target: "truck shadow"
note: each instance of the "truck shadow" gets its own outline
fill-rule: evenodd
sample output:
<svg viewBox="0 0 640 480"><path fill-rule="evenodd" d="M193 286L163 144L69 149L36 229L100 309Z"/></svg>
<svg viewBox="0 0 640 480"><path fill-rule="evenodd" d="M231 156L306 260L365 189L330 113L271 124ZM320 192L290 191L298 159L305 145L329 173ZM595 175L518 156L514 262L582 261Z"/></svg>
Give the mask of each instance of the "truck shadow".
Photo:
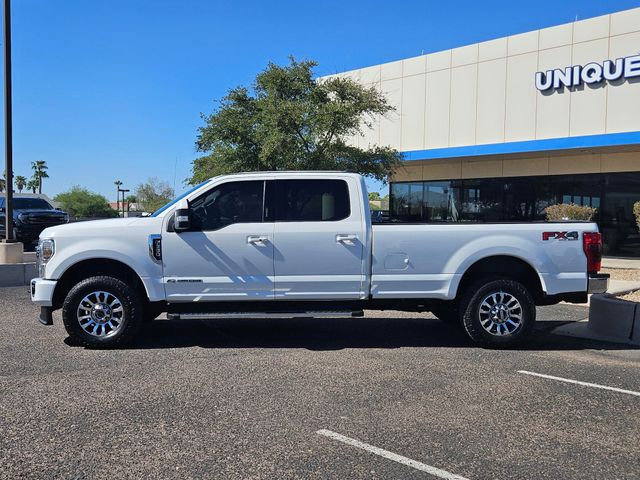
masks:
<svg viewBox="0 0 640 480"><path fill-rule="evenodd" d="M122 349L161 349L194 347L226 349L251 348L299 348L317 351L329 351L350 348L373 348L388 349L413 347L478 348L458 326L445 323L433 318L366 317L362 318L310 319L283 319L177 320L159 319L144 325L137 339ZM565 322L545 322L539 323L535 333L528 342L515 349L520 350L578 350L594 348L619 349L635 349L631 346L598 342L582 339L553 335L548 332L552 327Z"/></svg>

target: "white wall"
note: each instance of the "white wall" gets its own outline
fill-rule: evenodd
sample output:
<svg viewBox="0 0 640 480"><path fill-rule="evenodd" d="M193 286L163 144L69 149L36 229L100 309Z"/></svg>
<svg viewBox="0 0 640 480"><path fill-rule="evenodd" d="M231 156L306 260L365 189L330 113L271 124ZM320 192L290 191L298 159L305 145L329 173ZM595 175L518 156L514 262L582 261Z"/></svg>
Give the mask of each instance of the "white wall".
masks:
<svg viewBox="0 0 640 480"><path fill-rule="evenodd" d="M384 92L396 111L375 122L374 127L362 136L351 141L362 146L374 144L389 145L402 151L599 134L640 130L640 81L598 85L544 94L535 88L534 72L640 54L640 8L630 10L476 44L343 73L338 75L350 77L368 86L374 86Z"/></svg>

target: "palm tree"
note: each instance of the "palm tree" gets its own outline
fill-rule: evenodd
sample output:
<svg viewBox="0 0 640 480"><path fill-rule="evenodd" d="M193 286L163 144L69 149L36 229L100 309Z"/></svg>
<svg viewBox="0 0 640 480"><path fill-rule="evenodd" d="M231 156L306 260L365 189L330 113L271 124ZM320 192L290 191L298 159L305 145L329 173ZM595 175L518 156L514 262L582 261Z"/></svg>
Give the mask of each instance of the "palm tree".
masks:
<svg viewBox="0 0 640 480"><path fill-rule="evenodd" d="M35 194L39 184L38 180L34 176L27 182L26 187L29 191L30 190Z"/></svg>
<svg viewBox="0 0 640 480"><path fill-rule="evenodd" d="M0 192L4 192L6 185L6 180L4 178L0 178Z"/></svg>
<svg viewBox="0 0 640 480"><path fill-rule="evenodd" d="M27 181L26 177L20 175L15 177L15 183L17 190L18 188L19 193L22 193L22 191L26 185Z"/></svg>
<svg viewBox="0 0 640 480"><path fill-rule="evenodd" d="M50 178L46 171L48 167L45 160L37 160L30 163L34 172L34 176L38 181L38 193L42 194L42 178Z"/></svg>
<svg viewBox="0 0 640 480"><path fill-rule="evenodd" d="M118 180L117 180L113 182L115 184L117 189L116 196L116 211L119 212L119 199L120 187L123 183L122 181Z"/></svg>

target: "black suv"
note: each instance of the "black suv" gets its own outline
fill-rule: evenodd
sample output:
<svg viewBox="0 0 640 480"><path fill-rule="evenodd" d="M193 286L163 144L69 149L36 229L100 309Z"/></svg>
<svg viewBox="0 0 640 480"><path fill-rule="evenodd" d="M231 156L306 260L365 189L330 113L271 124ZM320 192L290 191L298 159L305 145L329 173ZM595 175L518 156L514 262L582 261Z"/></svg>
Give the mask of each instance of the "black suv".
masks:
<svg viewBox="0 0 640 480"><path fill-rule="evenodd" d="M47 201L42 198L34 197L26 197L16 196L13 200L13 212L14 234L15 238L20 241L27 247L37 241L40 234L45 228L56 225L67 223L69 218L67 214L51 206ZM0 199L0 238L5 238L5 203L6 199L3 195Z"/></svg>

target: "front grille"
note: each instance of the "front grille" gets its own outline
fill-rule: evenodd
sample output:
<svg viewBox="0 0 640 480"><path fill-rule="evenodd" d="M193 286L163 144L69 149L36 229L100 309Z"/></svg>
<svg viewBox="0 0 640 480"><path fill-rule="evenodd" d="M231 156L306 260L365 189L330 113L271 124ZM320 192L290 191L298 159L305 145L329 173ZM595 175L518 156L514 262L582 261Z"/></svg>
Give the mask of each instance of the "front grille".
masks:
<svg viewBox="0 0 640 480"><path fill-rule="evenodd" d="M65 223L65 217L58 215L49 215L35 214L33 215L29 215L24 217L24 223L35 225L56 225L60 224Z"/></svg>

